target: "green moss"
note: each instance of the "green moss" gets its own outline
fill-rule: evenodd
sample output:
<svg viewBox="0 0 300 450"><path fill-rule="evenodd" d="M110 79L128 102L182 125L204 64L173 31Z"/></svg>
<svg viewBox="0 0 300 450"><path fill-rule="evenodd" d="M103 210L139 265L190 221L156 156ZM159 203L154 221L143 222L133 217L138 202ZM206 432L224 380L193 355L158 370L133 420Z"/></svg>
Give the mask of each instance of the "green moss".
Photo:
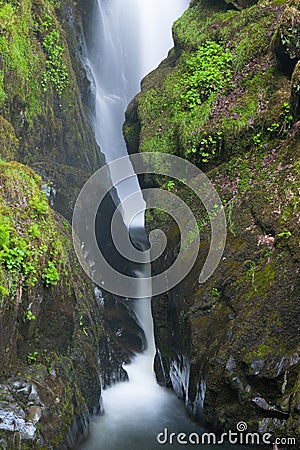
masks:
<svg viewBox="0 0 300 450"><path fill-rule="evenodd" d="M3 1L0 4L0 21L2 32L0 38L0 50L3 57L1 71L3 75L0 90L0 102L3 104L7 96L10 95L9 85L12 81L14 85L14 94L19 96L23 101L28 103L28 107L25 114L29 122L33 115L41 113L43 108L39 95L39 90L37 87L37 80L41 79L40 75L43 62L40 49L38 43L33 37L33 30L35 25L32 14L32 4L30 0L23 0L16 5Z"/></svg>
<svg viewBox="0 0 300 450"><path fill-rule="evenodd" d="M59 277L59 270L63 270L68 261L60 241L57 237L56 227L53 214L48 204L47 199L41 188L41 179L29 169L17 163L0 163L0 171L2 182L2 186L0 198L0 274L2 298L2 307L6 303L10 304L14 302L17 289L21 284L25 289L43 281L49 286L57 284Z"/></svg>
<svg viewBox="0 0 300 450"><path fill-rule="evenodd" d="M187 158L202 167L209 164L215 164L234 154L238 154L252 147L255 152L257 148L256 136L260 138L261 148L276 136L274 124L282 131L283 118L278 113L278 101L285 102L289 99L289 88L287 79L283 82L282 74L272 65L269 53L269 38L277 16L277 10L269 6L261 8L258 4L240 12L234 11L225 11L214 6L210 8L204 1L193 5L174 25L175 42L179 48L185 48L184 52L178 53L176 64L172 71L167 71L164 66L146 79L145 88L138 98L138 117L141 128L139 140L140 151L159 151L173 153ZM200 41L195 40L193 32L185 31L187 22L198 31ZM189 32L191 41L197 42L197 50L186 42ZM252 63L255 57L260 63ZM202 30L206 36L202 40ZM220 39L227 44L220 44ZM138 132L137 125L133 131Z"/></svg>
<svg viewBox="0 0 300 450"><path fill-rule="evenodd" d="M64 63L62 57L64 49L59 43L60 39L60 35L57 30L53 29L46 35L43 41L43 46L47 52L46 66L46 70L43 75L43 79L42 84L45 91L47 90L47 82L51 82L53 85L58 95L58 97L62 97L63 92L66 87L69 83L69 78L67 70L67 67Z"/></svg>
<svg viewBox="0 0 300 450"><path fill-rule="evenodd" d="M264 344L260 344L257 348L252 349L251 352L248 353L245 359L251 362L256 359L262 359L266 357L272 350L269 345Z"/></svg>

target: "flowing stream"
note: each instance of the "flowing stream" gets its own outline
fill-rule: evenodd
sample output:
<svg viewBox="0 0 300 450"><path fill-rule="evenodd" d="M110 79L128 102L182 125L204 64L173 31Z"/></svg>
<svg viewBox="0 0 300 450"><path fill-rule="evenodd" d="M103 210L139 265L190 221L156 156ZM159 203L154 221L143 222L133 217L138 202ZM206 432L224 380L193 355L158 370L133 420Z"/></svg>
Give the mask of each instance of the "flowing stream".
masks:
<svg viewBox="0 0 300 450"><path fill-rule="evenodd" d="M96 101L95 105L94 130L97 141L108 162L116 158L127 154L122 132L125 111L128 103L140 89L140 82L143 77L157 66L173 45L171 31L172 24L188 6L189 0L97 0L87 41L87 64L92 75ZM132 362L124 367L128 374L129 381L117 384L103 391L104 415L92 419L89 438L80 446L82 450L149 450L161 447L156 438L166 428L170 432L196 432L200 434L202 430L188 419L183 404L173 393L157 384L153 368L155 348L150 298L135 300L135 313L145 333L148 347L144 353L136 355ZM131 168L127 168L132 171L132 178L116 187L120 200L139 189L138 181ZM124 222L129 226L131 218L123 211ZM183 446L175 443L163 445L169 448L179 448ZM145 271L150 271L150 265L145 264ZM140 217L139 226L143 226L143 218ZM144 204L141 194L140 205ZM202 448L211 448L205 444ZM195 447L189 444L184 447Z"/></svg>

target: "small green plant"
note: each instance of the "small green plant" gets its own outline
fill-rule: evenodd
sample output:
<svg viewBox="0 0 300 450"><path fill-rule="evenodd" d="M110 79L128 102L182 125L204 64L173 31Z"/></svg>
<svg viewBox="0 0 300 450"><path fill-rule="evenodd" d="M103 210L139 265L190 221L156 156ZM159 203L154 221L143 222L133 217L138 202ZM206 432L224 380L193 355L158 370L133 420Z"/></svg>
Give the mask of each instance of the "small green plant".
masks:
<svg viewBox="0 0 300 450"><path fill-rule="evenodd" d="M280 128L280 124L276 123L272 123L270 127L267 128L267 131L271 133L276 133L278 132Z"/></svg>
<svg viewBox="0 0 300 450"><path fill-rule="evenodd" d="M256 263L254 261L250 260L246 260L244 264L248 266L247 275L248 279L249 277L251 281L251 283L253 286L255 282L255 275Z"/></svg>
<svg viewBox="0 0 300 450"><path fill-rule="evenodd" d="M31 321L36 319L36 317L32 312L30 309L26 312L25 317L25 318L27 321Z"/></svg>
<svg viewBox="0 0 300 450"><path fill-rule="evenodd" d="M283 237L281 238L289 239L291 236L292 235L290 231L286 230L282 232L277 234L278 237Z"/></svg>
<svg viewBox="0 0 300 450"><path fill-rule="evenodd" d="M43 349L43 357L45 361L45 362L50 363L51 359L49 355L48 356L48 351L47 349Z"/></svg>
<svg viewBox="0 0 300 450"><path fill-rule="evenodd" d="M44 31L48 31L53 25L53 19L50 15L46 14L45 13L44 20L41 20L40 25L41 27Z"/></svg>
<svg viewBox="0 0 300 450"><path fill-rule="evenodd" d="M283 133L287 133L290 129L292 125L293 121L293 116L291 112L291 107L289 103L288 102L284 102L283 106L283 110L280 116L283 120Z"/></svg>
<svg viewBox="0 0 300 450"><path fill-rule="evenodd" d="M83 321L83 317L84 316L80 315L79 322L79 324L83 332L87 337L88 335L88 333L85 326L84 325Z"/></svg>
<svg viewBox="0 0 300 450"><path fill-rule="evenodd" d="M211 293L210 291L211 296L216 298L220 298L221 294L221 292L217 289L219 288L212 288Z"/></svg>
<svg viewBox="0 0 300 450"><path fill-rule="evenodd" d="M194 54L186 59L186 65L187 69L182 78L181 82L184 88L184 92L180 96L182 106L186 108L192 109L207 100L211 94L219 91L225 87L229 86L232 76L231 68L233 59L232 55L228 50L224 50L223 46L214 41L207 41L204 45L200 46Z"/></svg>
<svg viewBox="0 0 300 450"><path fill-rule="evenodd" d="M0 293L4 296L8 295L9 294L9 290L4 286L0 285Z"/></svg>
<svg viewBox="0 0 300 450"><path fill-rule="evenodd" d="M263 148L263 143L262 132L258 132L257 134L253 136L253 142L255 146L259 149Z"/></svg>
<svg viewBox="0 0 300 450"><path fill-rule="evenodd" d="M176 183L172 180L169 180L167 183L167 190L170 191L174 190L175 184Z"/></svg>
<svg viewBox="0 0 300 450"><path fill-rule="evenodd" d="M0 215L0 249L3 248L8 247L10 242L10 231L11 229L10 220L6 217L1 214Z"/></svg>
<svg viewBox="0 0 300 450"><path fill-rule="evenodd" d="M44 282L47 287L57 285L58 282L60 278L59 275L58 270L55 265L53 261L49 261L48 264L48 265L45 269L43 275L42 273L42 278Z"/></svg>
<svg viewBox="0 0 300 450"><path fill-rule="evenodd" d="M47 89L47 82L51 82L55 89L59 98L62 96L64 89L68 86L69 82L69 78L66 66L63 61L63 56L64 48L59 44L60 40L60 33L54 29L44 38L43 42L43 46L47 53L46 70L43 75L43 80L42 84L45 92Z"/></svg>
<svg viewBox="0 0 300 450"><path fill-rule="evenodd" d="M197 154L197 157L200 157L200 161L203 163L208 163L215 155L219 149L220 152L223 133L220 131L214 136L208 134L204 134L204 135L197 147L193 146L186 150L186 157L190 154Z"/></svg>
<svg viewBox="0 0 300 450"><path fill-rule="evenodd" d="M39 224L36 223L30 226L28 231L30 236L34 238L36 238L40 237L41 232L40 229Z"/></svg>
<svg viewBox="0 0 300 450"><path fill-rule="evenodd" d="M63 222L63 226L66 231L68 231L70 229L70 225L68 221L64 220Z"/></svg>
<svg viewBox="0 0 300 450"><path fill-rule="evenodd" d="M49 210L49 207L48 202L46 198L42 198L39 196L34 196L29 202L29 204L32 208L37 214L38 216L42 216L48 214Z"/></svg>
<svg viewBox="0 0 300 450"><path fill-rule="evenodd" d="M27 360L28 364L35 364L37 361L38 352L36 351L32 352L29 352L27 355Z"/></svg>

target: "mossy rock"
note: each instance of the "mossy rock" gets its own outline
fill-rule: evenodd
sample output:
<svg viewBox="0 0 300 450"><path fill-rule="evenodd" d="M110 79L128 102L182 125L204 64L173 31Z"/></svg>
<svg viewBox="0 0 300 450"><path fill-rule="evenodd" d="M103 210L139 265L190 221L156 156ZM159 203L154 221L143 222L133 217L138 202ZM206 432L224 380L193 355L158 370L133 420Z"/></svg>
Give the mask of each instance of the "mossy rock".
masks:
<svg viewBox="0 0 300 450"><path fill-rule="evenodd" d="M300 19L299 2L295 2L290 6L286 7L276 27L276 30L272 39L272 48L280 63L282 70L291 73L293 68L299 59L300 57Z"/></svg>
<svg viewBox="0 0 300 450"><path fill-rule="evenodd" d="M291 103L294 116L296 120L300 120L300 61L298 61L292 75L291 85Z"/></svg>
<svg viewBox="0 0 300 450"><path fill-rule="evenodd" d="M225 0L226 3L232 5L238 9L246 8L247 7L251 6L259 2L257 1L259 0Z"/></svg>
<svg viewBox="0 0 300 450"><path fill-rule="evenodd" d="M18 152L18 148L19 144L16 136L15 131L10 122L6 120L3 116L0 116L0 136L1 154L1 158L7 161L12 160L17 158Z"/></svg>

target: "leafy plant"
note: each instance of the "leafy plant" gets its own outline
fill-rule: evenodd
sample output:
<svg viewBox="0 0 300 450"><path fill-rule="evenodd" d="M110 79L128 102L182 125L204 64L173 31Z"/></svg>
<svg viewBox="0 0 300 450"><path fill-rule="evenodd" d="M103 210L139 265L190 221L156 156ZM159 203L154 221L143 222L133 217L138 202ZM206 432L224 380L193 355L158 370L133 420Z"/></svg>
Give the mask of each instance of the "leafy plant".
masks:
<svg viewBox="0 0 300 450"><path fill-rule="evenodd" d="M283 132L286 133L289 131L292 125L293 121L293 116L291 112L291 107L289 103L288 102L284 102L283 106L283 110L280 116L283 120Z"/></svg>
<svg viewBox="0 0 300 450"><path fill-rule="evenodd" d="M40 198L42 197L35 195L29 202L30 206L35 210L38 215L42 216L48 214L49 210L49 207L48 202L46 198Z"/></svg>
<svg viewBox="0 0 300 450"><path fill-rule="evenodd" d="M69 83L69 78L66 65L64 63L62 57L64 49L59 43L60 39L60 33L54 29L44 38L43 42L43 46L47 53L46 67L46 71L43 75L43 87L46 92L47 88L47 82L51 82L56 90L58 97L61 97L64 89L66 88Z"/></svg>
<svg viewBox="0 0 300 450"><path fill-rule="evenodd" d="M290 231L286 230L282 232L277 234L278 237L283 237L281 238L289 239L291 236L292 235Z"/></svg>
<svg viewBox="0 0 300 450"><path fill-rule="evenodd" d="M243 264L248 265L247 275L251 280L252 285L254 285L255 281L255 274L256 264L255 262L251 260L248 260Z"/></svg>
<svg viewBox="0 0 300 450"><path fill-rule="evenodd" d="M32 312L30 309L26 312L25 318L27 321L31 321L36 319L36 317Z"/></svg>
<svg viewBox="0 0 300 450"><path fill-rule="evenodd" d="M6 247L8 247L10 242L10 228L11 230L10 220L6 217L1 214L0 215L0 249Z"/></svg>
<svg viewBox="0 0 300 450"><path fill-rule="evenodd" d="M29 352L27 355L27 360L28 364L33 364L37 362L37 360L38 352L36 351L32 352Z"/></svg>
<svg viewBox="0 0 300 450"><path fill-rule="evenodd" d="M36 238L40 237L41 232L38 224L36 223L34 224L29 227L29 231L28 231L31 237Z"/></svg>
<svg viewBox="0 0 300 450"><path fill-rule="evenodd" d="M175 186L175 182L173 180L169 180L167 183L167 189L168 191L172 191L173 190Z"/></svg>
<svg viewBox="0 0 300 450"><path fill-rule="evenodd" d="M57 285L58 282L60 278L59 275L58 271L53 261L49 261L48 264L48 265L45 269L43 275L42 273L42 278L44 282L47 287Z"/></svg>
<svg viewBox="0 0 300 450"><path fill-rule="evenodd" d="M211 296L213 297L220 298L221 294L221 292L217 289L219 288L212 288L211 292Z"/></svg>
<svg viewBox="0 0 300 450"><path fill-rule="evenodd" d="M84 316L80 315L79 324L83 332L87 337L88 335L88 333L85 326L84 325L83 321L83 317Z"/></svg>
<svg viewBox="0 0 300 450"><path fill-rule="evenodd" d="M232 78L232 74L231 67L233 58L231 53L227 50L224 51L223 46L214 41L207 41L204 45L200 46L194 54L186 59L186 63L187 71L185 72L181 81L185 88L180 97L183 106L191 109L204 102L212 93L217 92L228 86Z"/></svg>

